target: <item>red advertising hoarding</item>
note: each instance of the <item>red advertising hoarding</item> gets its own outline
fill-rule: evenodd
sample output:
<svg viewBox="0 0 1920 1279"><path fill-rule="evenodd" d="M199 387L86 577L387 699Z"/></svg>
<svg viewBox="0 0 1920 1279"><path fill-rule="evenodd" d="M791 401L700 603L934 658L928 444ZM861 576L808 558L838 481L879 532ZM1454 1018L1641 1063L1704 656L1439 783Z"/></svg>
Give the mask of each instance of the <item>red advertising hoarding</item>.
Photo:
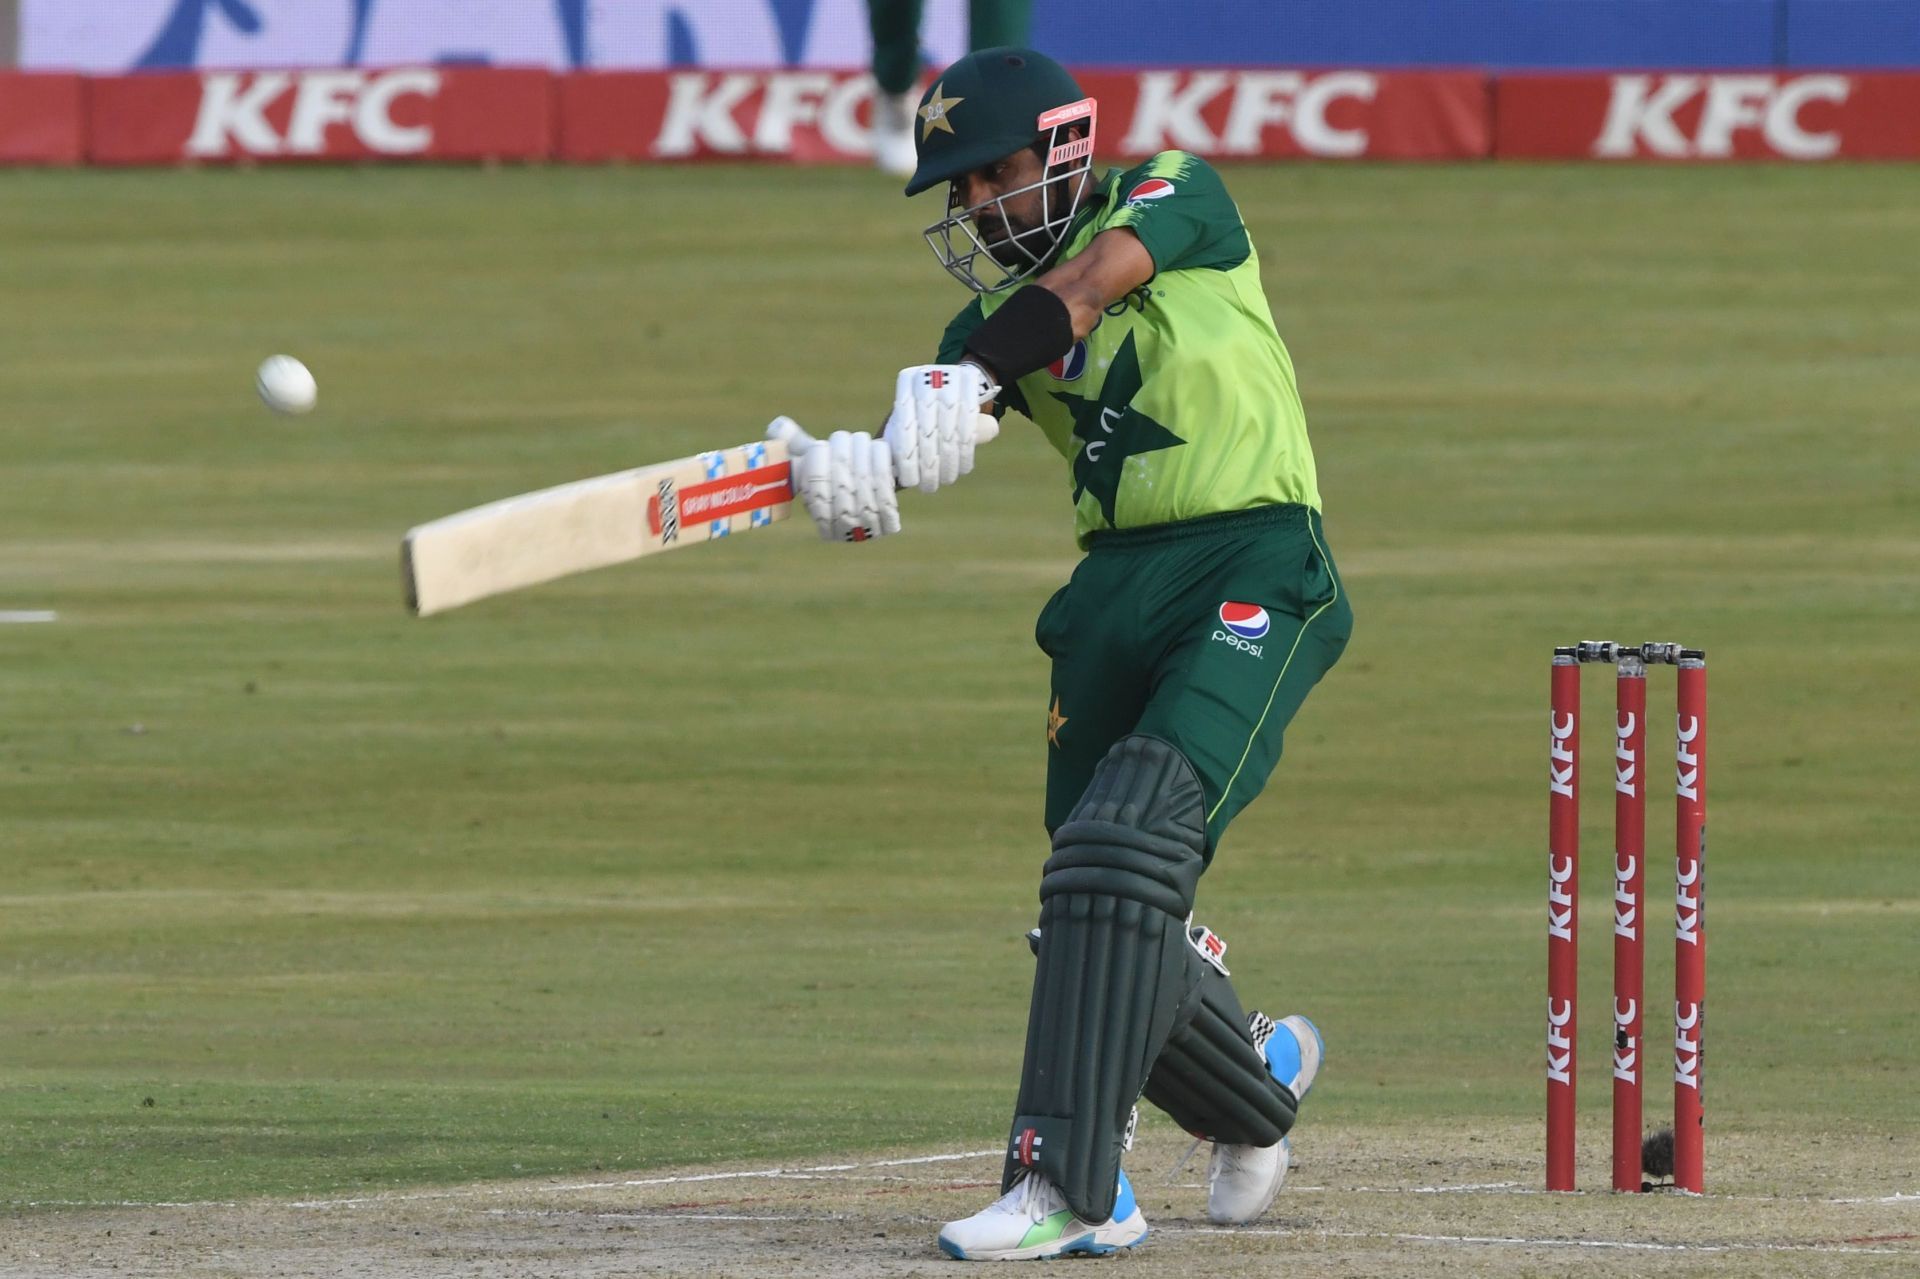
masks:
<svg viewBox="0 0 1920 1279"><path fill-rule="evenodd" d="M80 75L0 72L0 165L77 165L84 159L86 81Z"/></svg>
<svg viewBox="0 0 1920 1279"><path fill-rule="evenodd" d="M1779 74L1763 73L1657 73L1501 76L1494 85L1495 155L1502 157L1672 161L1884 159L1920 159L1920 75L1891 73L1830 73Z"/></svg>
<svg viewBox="0 0 1920 1279"><path fill-rule="evenodd" d="M582 72L562 77L559 90L559 127L556 154L562 161L583 162L761 158L807 163L829 163L868 159L871 153L867 137L872 97L870 78L858 73L817 71L691 72Z"/></svg>
<svg viewBox="0 0 1920 1279"><path fill-rule="evenodd" d="M544 159L551 154L554 129L552 78L546 71L453 67L423 67L386 70L282 70L99 77L93 80L87 155L100 165L366 159L507 160Z"/></svg>
<svg viewBox="0 0 1920 1279"><path fill-rule="evenodd" d="M1432 160L1483 158L1490 151L1492 128L1487 77L1471 72L1382 72L1359 70L1209 69L1084 73L1077 78L1100 101L1099 150L1112 156L1141 157L1176 148L1211 158L1344 158Z"/></svg>
<svg viewBox="0 0 1920 1279"><path fill-rule="evenodd" d="M826 70L577 72L451 66L145 74L86 78L71 75L0 73L0 164L155 164L365 160L546 160L583 163L750 159L806 164L867 162L873 88L863 72ZM1753 160L1920 159L1920 74L1655 72L1489 76L1466 72L1203 68L1084 72L1079 78L1098 102L1097 151L1116 160L1177 148L1221 160L1311 158L1441 161L1493 157L1686 161Z"/></svg>
<svg viewBox="0 0 1920 1279"><path fill-rule="evenodd" d="M1474 73L1245 70L1086 72L1077 77L1098 103L1097 150L1108 156L1147 156L1170 148L1214 158L1318 157L1434 160L1485 157L1492 135L1487 78ZM561 78L558 158L577 162L677 160L756 157L802 162L862 161L870 154L865 134L871 110L871 82L861 73L814 71L578 73Z"/></svg>

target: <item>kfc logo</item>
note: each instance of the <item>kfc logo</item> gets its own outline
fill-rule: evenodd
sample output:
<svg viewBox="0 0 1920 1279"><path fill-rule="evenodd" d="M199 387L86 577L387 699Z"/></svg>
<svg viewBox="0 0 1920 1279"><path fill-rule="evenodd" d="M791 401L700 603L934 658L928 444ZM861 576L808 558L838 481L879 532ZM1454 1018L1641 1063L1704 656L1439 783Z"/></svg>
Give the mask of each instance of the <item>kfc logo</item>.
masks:
<svg viewBox="0 0 1920 1279"><path fill-rule="evenodd" d="M346 128L370 151L386 155L418 155L432 146L432 128L423 120L403 124L395 115L403 100L432 99L441 91L442 73L429 68L411 68L379 73L345 70L303 72L209 73L203 77L198 112L184 152L189 158L214 159L241 156L319 156L329 153L328 136L333 129ZM284 129L276 127L276 118L286 118ZM424 117L415 104L413 114Z"/></svg>
<svg viewBox="0 0 1920 1279"><path fill-rule="evenodd" d="M1839 131L1821 131L1808 123L1807 110L1814 103L1845 104L1852 88L1849 77L1831 74L1780 78L1770 75L1640 75L1613 76L1607 114L1592 154L1601 158L1725 159L1740 154L1770 154L1794 160L1822 160L1839 154L1842 141Z"/></svg>
<svg viewBox="0 0 1920 1279"><path fill-rule="evenodd" d="M657 157L792 153L798 131L815 134L830 152L860 157L871 153L870 131L857 115L872 97L872 82L868 77L805 71L765 73L740 72L713 75L697 72L673 75L665 115L652 149Z"/></svg>
<svg viewBox="0 0 1920 1279"><path fill-rule="evenodd" d="M1614 1078L1631 1084L1636 1081L1639 1040L1637 1029L1639 1014L1637 1001L1629 999L1623 1004L1617 996L1614 1007L1615 1043L1612 1058L1612 1073Z"/></svg>
<svg viewBox="0 0 1920 1279"><path fill-rule="evenodd" d="M1575 915L1575 864L1572 858L1553 853L1549 858L1549 937L1572 943L1574 937Z"/></svg>
<svg viewBox="0 0 1920 1279"><path fill-rule="evenodd" d="M1151 154L1171 147L1201 154L1246 155L1272 153L1265 136L1269 130L1284 129L1303 154L1328 157L1356 157L1366 152L1370 140L1366 129L1334 123L1337 102L1372 103L1379 89L1379 77L1364 71L1340 71L1321 74L1270 70L1208 70L1195 72L1151 71L1140 73L1137 104L1121 150L1131 154ZM1209 124L1209 117L1219 117L1215 103L1226 102L1222 124ZM1136 188L1127 203L1140 199L1141 188Z"/></svg>
<svg viewBox="0 0 1920 1279"><path fill-rule="evenodd" d="M1573 742L1577 721L1572 713L1567 714L1563 723L1559 712L1553 712L1550 717L1551 730L1550 753L1550 788L1552 793L1573 799L1576 766Z"/></svg>
<svg viewBox="0 0 1920 1279"><path fill-rule="evenodd" d="M1550 1081L1572 1087L1573 1041L1567 1029L1573 1021L1574 1008L1571 1000L1548 998L1548 1077Z"/></svg>

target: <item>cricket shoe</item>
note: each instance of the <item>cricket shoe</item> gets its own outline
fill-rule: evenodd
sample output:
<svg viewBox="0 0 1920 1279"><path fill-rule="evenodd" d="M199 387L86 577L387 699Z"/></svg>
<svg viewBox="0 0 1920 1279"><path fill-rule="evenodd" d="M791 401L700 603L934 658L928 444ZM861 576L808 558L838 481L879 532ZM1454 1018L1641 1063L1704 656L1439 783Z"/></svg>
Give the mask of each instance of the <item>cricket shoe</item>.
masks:
<svg viewBox="0 0 1920 1279"><path fill-rule="evenodd" d="M1011 1190L990 1206L973 1216L947 1224L938 1235L939 1248L953 1258L971 1261L1005 1261L1045 1259L1073 1254L1102 1255L1133 1247L1145 1239L1149 1231L1125 1172L1120 1172L1113 1215L1104 1223L1090 1224L1076 1217L1052 1182L1036 1172L1024 1172Z"/></svg>
<svg viewBox="0 0 1920 1279"><path fill-rule="evenodd" d="M873 101L871 138L875 165L881 172L900 177L909 177L916 171L917 157L913 127L917 115L918 93L911 90L902 94L876 93Z"/></svg>
<svg viewBox="0 0 1920 1279"><path fill-rule="evenodd" d="M1218 1225L1245 1225L1257 1219L1272 1205L1289 1171L1291 1142L1284 1137L1278 1143L1263 1147L1216 1143L1209 1169L1208 1218ZM1275 1079L1290 1090L1298 1103L1305 1098L1320 1070L1325 1044L1315 1025L1304 1016L1292 1015L1277 1022L1257 1011L1248 1015L1249 1031Z"/></svg>

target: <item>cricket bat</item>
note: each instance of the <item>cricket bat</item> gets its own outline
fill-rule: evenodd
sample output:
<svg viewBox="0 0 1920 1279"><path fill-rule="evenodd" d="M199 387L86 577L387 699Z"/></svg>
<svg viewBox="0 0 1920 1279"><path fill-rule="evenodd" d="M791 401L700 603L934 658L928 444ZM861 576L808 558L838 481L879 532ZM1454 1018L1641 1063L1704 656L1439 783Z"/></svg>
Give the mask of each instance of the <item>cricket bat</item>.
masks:
<svg viewBox="0 0 1920 1279"><path fill-rule="evenodd" d="M424 617L480 600L570 575L769 526L787 519L794 499L787 446L782 441L768 440L591 478L497 501L418 525L405 534L401 554L406 603L415 614Z"/></svg>

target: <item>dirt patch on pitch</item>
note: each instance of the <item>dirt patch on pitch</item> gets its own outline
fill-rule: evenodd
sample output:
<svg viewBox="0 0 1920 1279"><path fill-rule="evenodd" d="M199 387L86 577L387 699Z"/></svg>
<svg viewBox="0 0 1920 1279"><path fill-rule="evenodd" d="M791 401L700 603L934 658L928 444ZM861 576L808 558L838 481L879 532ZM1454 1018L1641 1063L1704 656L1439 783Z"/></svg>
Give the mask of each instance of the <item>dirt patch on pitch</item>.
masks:
<svg viewBox="0 0 1920 1279"><path fill-rule="evenodd" d="M1253 1229L1219 1230L1204 1221L1204 1149L1184 1171L1174 1171L1185 1143L1166 1126L1148 1131L1128 1165L1154 1233L1135 1254L1106 1263L1127 1276L1387 1276L1455 1271L1489 1276L1595 1273L1784 1276L1911 1274L1920 1269L1920 1190L1890 1144L1865 1140L1716 1140L1709 1197L1540 1194L1531 1128L1458 1139L1377 1131L1304 1134L1292 1179L1272 1214ZM772 1276L842 1279L963 1273L932 1246L939 1223L982 1207L997 1191L997 1153L957 1152L822 1160L805 1166L704 1168L607 1179L492 1184L360 1199L177 1205L24 1207L0 1231L0 1275L97 1279L293 1276L435 1277ZM1605 1167L1591 1159L1583 1179L1604 1185ZM1787 1186L1767 1171L1787 1168L1801 1179Z"/></svg>

